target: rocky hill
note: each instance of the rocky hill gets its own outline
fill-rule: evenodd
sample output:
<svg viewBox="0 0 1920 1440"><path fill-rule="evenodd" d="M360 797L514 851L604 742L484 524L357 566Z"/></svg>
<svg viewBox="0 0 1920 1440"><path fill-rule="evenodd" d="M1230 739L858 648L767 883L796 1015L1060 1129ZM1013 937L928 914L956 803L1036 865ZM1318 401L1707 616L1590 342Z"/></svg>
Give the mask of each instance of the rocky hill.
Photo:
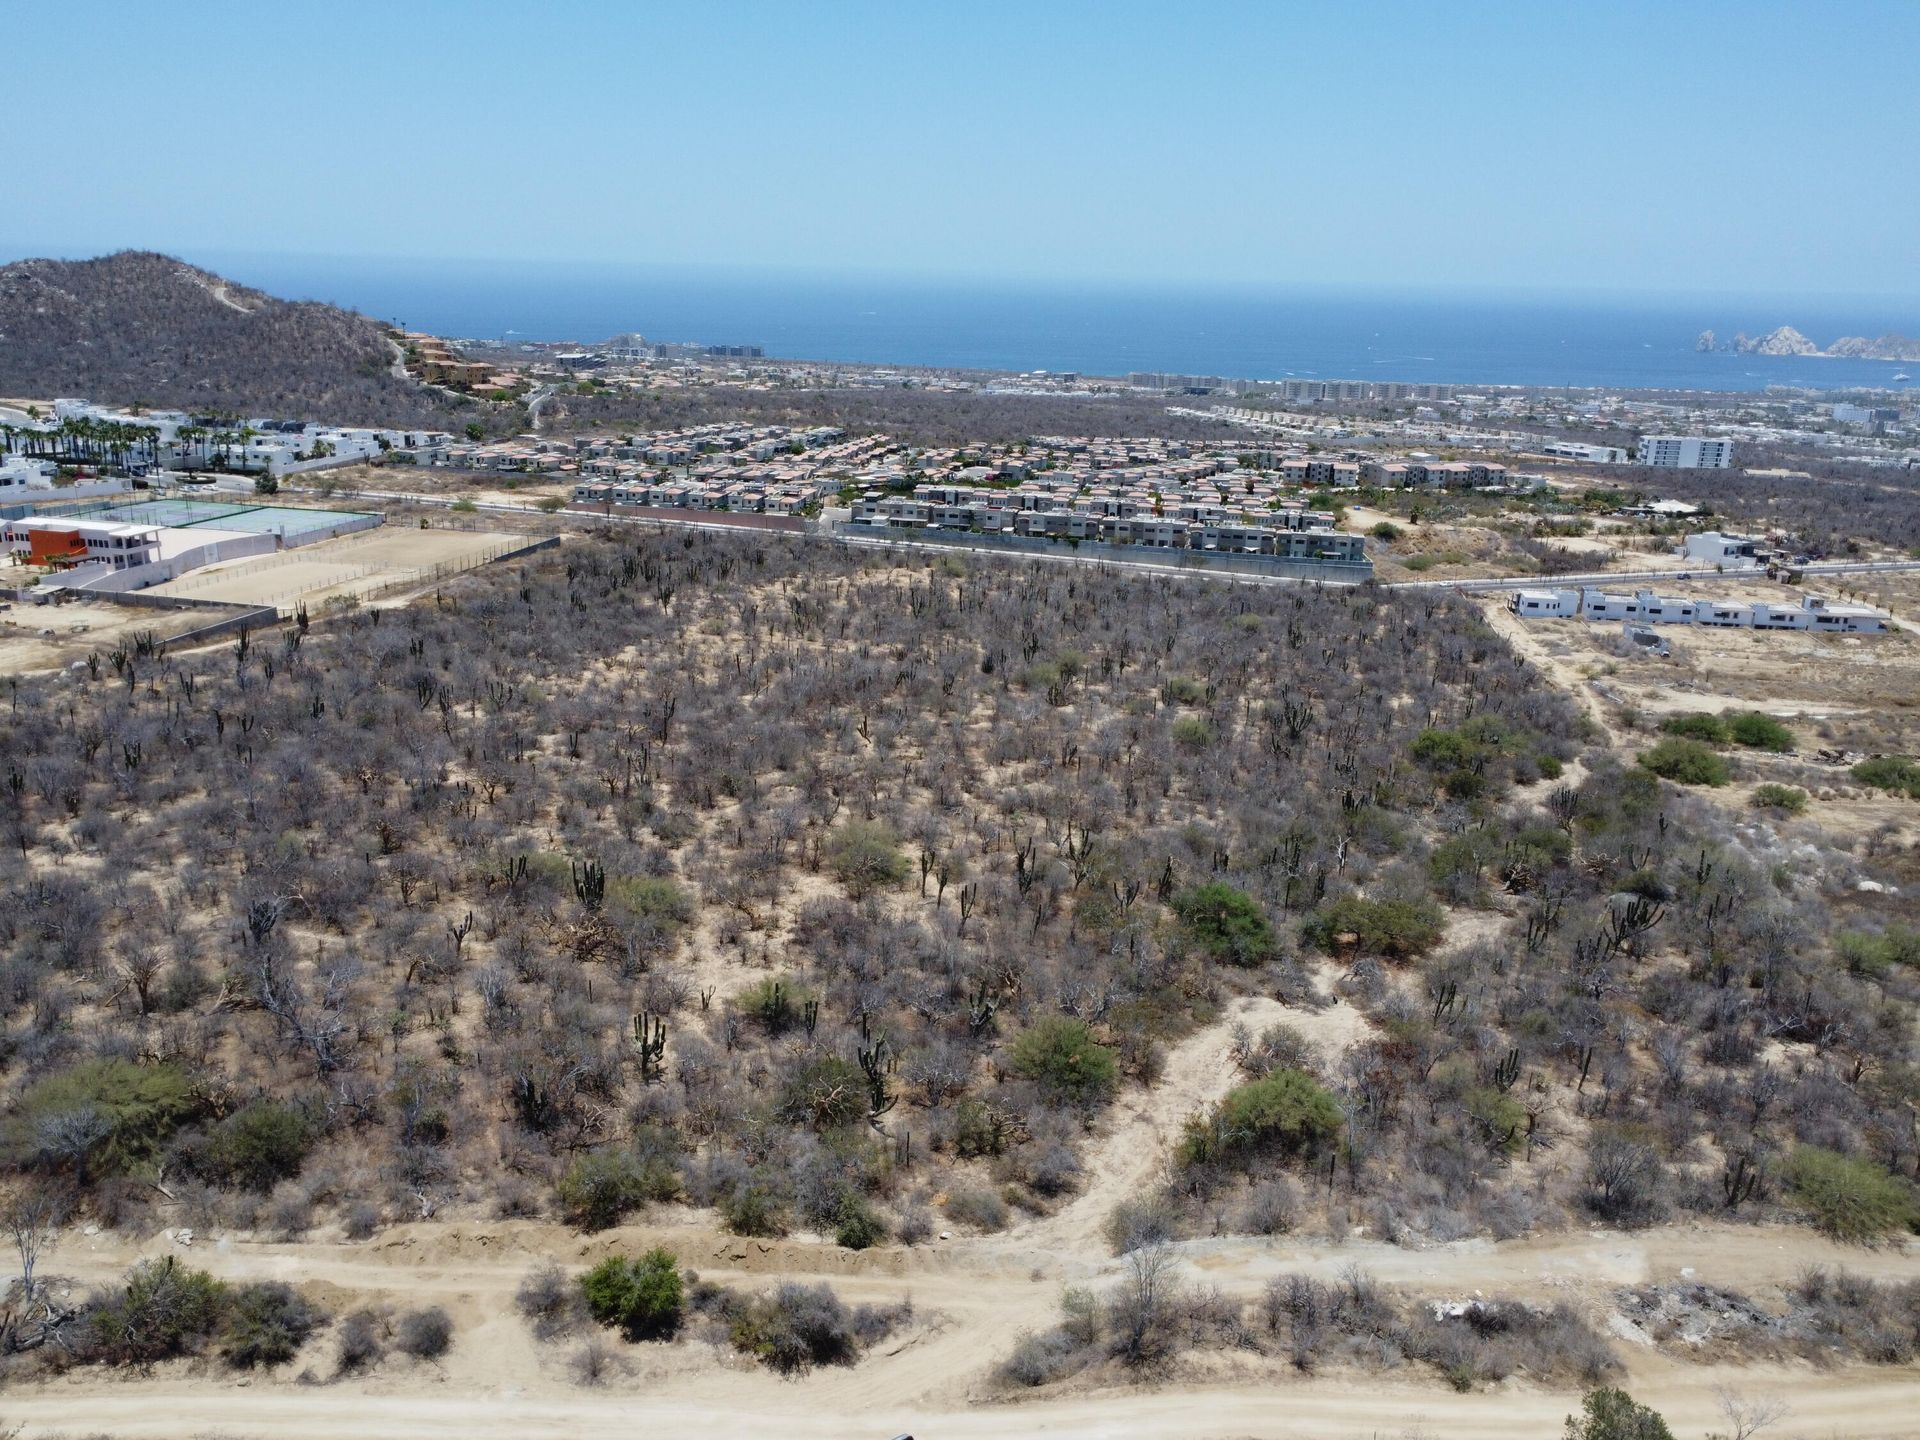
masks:
<svg viewBox="0 0 1920 1440"><path fill-rule="evenodd" d="M1756 339L1743 334L1736 335L1730 347L1737 353L1773 356L1816 355L1820 353L1818 345L1806 336L1790 326L1782 326L1767 335Z"/></svg>
<svg viewBox="0 0 1920 1440"><path fill-rule="evenodd" d="M1782 326L1763 336L1753 337L1741 332L1723 345L1718 342L1714 330L1703 331L1696 341L1696 350L1702 352L1722 350L1740 354L1770 356L1815 356L1896 361L1920 361L1920 340L1892 333L1875 338L1852 336L1839 338L1823 349L1814 341L1791 326Z"/></svg>
<svg viewBox="0 0 1920 1440"><path fill-rule="evenodd" d="M280 300L161 254L128 251L87 261L26 260L0 267L0 396L41 398L70 395L111 402L362 423L447 425L461 407L453 399L394 372L395 351L378 322L332 305Z"/></svg>
<svg viewBox="0 0 1920 1440"><path fill-rule="evenodd" d="M1920 361L1920 340L1897 334L1886 334L1876 339L1856 336L1837 339L1824 352L1830 356L1895 361Z"/></svg>

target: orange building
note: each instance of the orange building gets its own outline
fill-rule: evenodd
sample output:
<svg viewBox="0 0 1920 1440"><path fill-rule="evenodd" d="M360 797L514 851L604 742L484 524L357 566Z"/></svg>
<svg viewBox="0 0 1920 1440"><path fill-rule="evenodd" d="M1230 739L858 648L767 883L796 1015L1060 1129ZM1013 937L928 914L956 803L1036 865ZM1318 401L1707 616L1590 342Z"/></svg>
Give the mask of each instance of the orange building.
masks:
<svg viewBox="0 0 1920 1440"><path fill-rule="evenodd" d="M28 563L37 566L65 567L83 562L88 553L85 537L75 528L36 528L28 532Z"/></svg>

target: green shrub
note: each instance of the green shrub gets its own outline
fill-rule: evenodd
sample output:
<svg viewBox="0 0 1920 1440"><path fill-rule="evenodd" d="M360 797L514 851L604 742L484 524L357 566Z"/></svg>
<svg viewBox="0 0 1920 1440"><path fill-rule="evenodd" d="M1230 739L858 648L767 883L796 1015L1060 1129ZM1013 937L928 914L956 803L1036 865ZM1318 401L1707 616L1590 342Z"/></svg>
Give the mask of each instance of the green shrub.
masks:
<svg viewBox="0 0 1920 1440"><path fill-rule="evenodd" d="M1524 1147L1527 1116L1523 1106L1509 1094L1492 1087L1475 1087L1464 1096L1464 1106L1491 1150L1514 1155Z"/></svg>
<svg viewBox="0 0 1920 1440"><path fill-rule="evenodd" d="M1189 1119L1177 1151L1178 1162L1186 1167L1259 1154L1275 1154L1288 1158L1316 1153L1338 1134L1343 1116L1336 1099L1302 1071L1282 1069L1230 1091L1209 1116Z"/></svg>
<svg viewBox="0 0 1920 1440"><path fill-rule="evenodd" d="M1165 703L1198 706L1205 704L1209 698L1209 688L1205 682L1189 677L1176 677L1165 682L1162 687L1162 698Z"/></svg>
<svg viewBox="0 0 1920 1440"><path fill-rule="evenodd" d="M1275 956L1278 948L1275 930L1259 904L1249 895L1219 881L1186 889L1174 897L1172 907L1188 940L1212 959L1240 966L1257 965Z"/></svg>
<svg viewBox="0 0 1920 1440"><path fill-rule="evenodd" d="M1444 915L1432 900L1368 899L1349 895L1327 905L1310 917L1302 929L1311 942L1330 954L1336 950L1340 935L1355 935L1360 951L1401 960L1425 954L1438 944L1444 933Z"/></svg>
<svg viewBox="0 0 1920 1440"><path fill-rule="evenodd" d="M1034 1023L1016 1037L1009 1052L1013 1070L1059 1098L1087 1104L1106 1098L1115 1086L1118 1071L1113 1050L1097 1042L1085 1022L1069 1016L1050 1015Z"/></svg>
<svg viewBox="0 0 1920 1440"><path fill-rule="evenodd" d="M830 870L856 899L878 890L896 887L905 882L910 872L909 861L899 847L899 841L890 828L877 822L852 821L836 828L828 837L822 850Z"/></svg>
<svg viewBox="0 0 1920 1440"><path fill-rule="evenodd" d="M288 1362L327 1316L282 1282L256 1282L235 1287L229 1292L218 1350L228 1363L241 1369L276 1366Z"/></svg>
<svg viewBox="0 0 1920 1440"><path fill-rule="evenodd" d="M723 1221L730 1232L738 1235L758 1237L778 1237L788 1234L789 1224L784 1204L771 1186L758 1180L750 1180L735 1187L720 1198L717 1208Z"/></svg>
<svg viewBox="0 0 1920 1440"><path fill-rule="evenodd" d="M1411 754L1421 764L1435 770L1450 770L1484 764L1492 752L1486 744L1456 730L1429 728L1420 732L1412 743Z"/></svg>
<svg viewBox="0 0 1920 1440"><path fill-rule="evenodd" d="M1851 776L1863 784L1883 789L1914 799L1920 799L1920 762L1905 756L1883 756L1862 761L1851 767Z"/></svg>
<svg viewBox="0 0 1920 1440"><path fill-rule="evenodd" d="M1688 712L1667 717L1660 726L1663 733L1717 746L1726 745L1730 740L1728 724L1720 715L1708 712Z"/></svg>
<svg viewBox="0 0 1920 1440"><path fill-rule="evenodd" d="M1434 847L1428 859L1429 875L1434 888L1455 902L1464 902L1480 892L1482 874L1488 859L1485 837L1463 834L1451 836Z"/></svg>
<svg viewBox="0 0 1920 1440"><path fill-rule="evenodd" d="M983 1101L972 1097L961 1100L955 1108L953 1133L955 1153L963 1159L1002 1155L1018 1133L1017 1126L1005 1116Z"/></svg>
<svg viewBox="0 0 1920 1440"><path fill-rule="evenodd" d="M681 1324L684 1300L682 1277L672 1253L656 1247L635 1260L610 1255L581 1277L581 1287L590 1315L602 1325L618 1328L630 1340L671 1338Z"/></svg>
<svg viewBox="0 0 1920 1440"><path fill-rule="evenodd" d="M1422 553L1405 557L1402 563L1408 569L1417 573L1429 570L1438 563L1440 559L1439 555L1428 553Z"/></svg>
<svg viewBox="0 0 1920 1440"><path fill-rule="evenodd" d="M1402 532L1400 528L1389 521L1382 520L1371 527L1369 534L1374 538L1383 542L1391 542L1398 539Z"/></svg>
<svg viewBox="0 0 1920 1440"><path fill-rule="evenodd" d="M1817 1228L1837 1239L1853 1243L1866 1243L1912 1225L1917 1215L1911 1188L1872 1161L1812 1146L1801 1146L1794 1151L1788 1166L1788 1182L1794 1200L1809 1211Z"/></svg>
<svg viewBox="0 0 1920 1440"><path fill-rule="evenodd" d="M1673 1434L1658 1412L1633 1400L1627 1393L1616 1388L1599 1388L1586 1393L1583 1399L1581 1417L1567 1416L1563 1440L1674 1440Z"/></svg>
<svg viewBox="0 0 1920 1440"><path fill-rule="evenodd" d="M82 1178L127 1172L154 1159L163 1143L202 1108L185 1073L169 1065L143 1066L120 1058L82 1062L27 1086L4 1128L4 1158L11 1164L73 1170Z"/></svg>
<svg viewBox="0 0 1920 1440"><path fill-rule="evenodd" d="M225 1312L227 1288L206 1271L189 1269L169 1257L136 1264L122 1288L92 1301L85 1321L92 1348L111 1364L147 1364L176 1356L200 1353L219 1329Z"/></svg>
<svg viewBox="0 0 1920 1440"><path fill-rule="evenodd" d="M1175 720L1170 729L1170 735L1175 743L1190 749L1202 749L1212 744L1215 737L1214 727L1205 717L1188 715Z"/></svg>
<svg viewBox="0 0 1920 1440"><path fill-rule="evenodd" d="M1881 932L1853 930L1842 931L1834 937L1834 952L1850 972L1878 979L1890 975L1897 966L1920 966L1920 932L1894 923Z"/></svg>
<svg viewBox="0 0 1920 1440"><path fill-rule="evenodd" d="M1750 802L1756 808L1772 809L1791 815L1800 815L1807 809L1809 801L1808 793L1800 788L1774 783L1766 783L1757 787Z"/></svg>
<svg viewBox="0 0 1920 1440"><path fill-rule="evenodd" d="M1425 768L1441 776L1448 793L1456 799L1471 799L1486 791L1489 766L1504 753L1517 750L1528 738L1514 732L1496 716L1478 716L1453 729L1429 728L1417 735L1411 746L1412 757Z"/></svg>
<svg viewBox="0 0 1920 1440"><path fill-rule="evenodd" d="M888 1233L884 1222L863 1196L850 1188L842 1193L836 1205L833 1220L833 1233L836 1244L851 1250L863 1250L885 1241Z"/></svg>
<svg viewBox="0 0 1920 1440"><path fill-rule="evenodd" d="M692 922L697 912L695 901L673 880L661 877L619 877L608 882L606 899L613 907L635 917L651 920L663 926L680 927Z"/></svg>
<svg viewBox="0 0 1920 1440"><path fill-rule="evenodd" d="M1756 711L1746 711L1731 717L1728 723L1728 734L1733 741L1745 747L1760 749L1775 753L1791 753L1795 747L1795 738L1791 729L1775 718Z"/></svg>
<svg viewBox="0 0 1920 1440"><path fill-rule="evenodd" d="M772 1034L780 1034L802 1022L808 1002L814 999L813 993L786 977L774 976L756 982L740 994L735 1002L740 1010L757 1021Z"/></svg>
<svg viewBox="0 0 1920 1440"><path fill-rule="evenodd" d="M780 1285L772 1294L751 1297L735 1307L730 1324L730 1341L737 1350L755 1357L783 1375L800 1375L819 1364L851 1365L860 1353L855 1317L825 1283L809 1286L791 1282Z"/></svg>
<svg viewBox="0 0 1920 1440"><path fill-rule="evenodd" d="M647 1204L673 1198L679 1191L678 1173L664 1157L621 1150L596 1152L578 1156L564 1171L555 1188L563 1216L568 1222L586 1230L606 1229Z"/></svg>
<svg viewBox="0 0 1920 1440"><path fill-rule="evenodd" d="M209 1136L208 1157L210 1168L227 1183L263 1194L279 1182L297 1175L314 1140L313 1128L304 1110L278 1101L261 1100L243 1107L218 1124Z"/></svg>
<svg viewBox="0 0 1920 1440"><path fill-rule="evenodd" d="M1673 737L1662 741L1640 756L1638 763L1649 772L1676 783L1717 787L1726 785L1732 777L1726 760L1705 745L1695 740Z"/></svg>

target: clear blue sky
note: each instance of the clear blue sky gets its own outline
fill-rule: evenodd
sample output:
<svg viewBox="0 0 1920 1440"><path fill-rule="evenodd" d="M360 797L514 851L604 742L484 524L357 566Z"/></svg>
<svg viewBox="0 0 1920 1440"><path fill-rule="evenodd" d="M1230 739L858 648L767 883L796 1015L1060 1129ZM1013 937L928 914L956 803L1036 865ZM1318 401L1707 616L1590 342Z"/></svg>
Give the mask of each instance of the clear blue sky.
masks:
<svg viewBox="0 0 1920 1440"><path fill-rule="evenodd" d="M238 253L604 261L1187 284L1525 288L1911 296L1920 293L1920 2L1650 0L1646 3L1077 3L550 0L259 0L181 5L65 0L8 7L5 133L14 176L0 221L0 258L152 247L192 256Z"/></svg>

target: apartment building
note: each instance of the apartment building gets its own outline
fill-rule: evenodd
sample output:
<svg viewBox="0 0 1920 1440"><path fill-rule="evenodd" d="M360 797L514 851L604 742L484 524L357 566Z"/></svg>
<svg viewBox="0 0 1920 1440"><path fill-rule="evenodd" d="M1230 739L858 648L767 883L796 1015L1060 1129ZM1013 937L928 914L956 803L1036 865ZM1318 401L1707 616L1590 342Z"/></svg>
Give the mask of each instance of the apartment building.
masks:
<svg viewBox="0 0 1920 1440"><path fill-rule="evenodd" d="M1645 467L1683 469L1711 469L1730 468L1732 463L1732 441L1694 436L1647 435L1641 438L1636 453L1636 463Z"/></svg>
<svg viewBox="0 0 1920 1440"><path fill-rule="evenodd" d="M1816 596L1801 597L1798 603L1663 596L1643 589L1627 595L1585 587L1577 589L1523 589L1514 592L1507 603L1510 612L1524 619L1581 619L1593 622L1619 622L1631 624L1670 624L1808 631L1819 633L1885 633L1889 627L1887 614L1870 606L1836 603Z"/></svg>

